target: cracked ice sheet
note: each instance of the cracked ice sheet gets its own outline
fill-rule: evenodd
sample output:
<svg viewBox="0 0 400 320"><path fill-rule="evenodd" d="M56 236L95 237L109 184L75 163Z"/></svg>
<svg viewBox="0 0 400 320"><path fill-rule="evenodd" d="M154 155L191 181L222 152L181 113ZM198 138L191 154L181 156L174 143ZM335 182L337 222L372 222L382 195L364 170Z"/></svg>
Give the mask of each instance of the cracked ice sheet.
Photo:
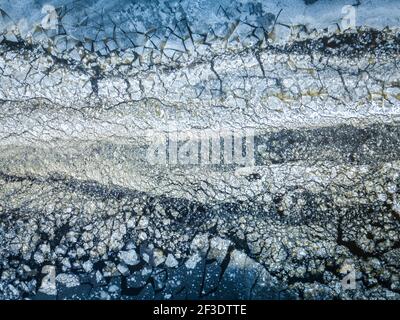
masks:
<svg viewBox="0 0 400 320"><path fill-rule="evenodd" d="M247 127L265 131L275 131L283 129L308 128L349 124L357 126L366 126L374 122L394 123L399 115L399 90L396 84L398 73L393 56L378 58L368 54L356 60L337 57L326 58L322 55L309 56L295 55L287 57L283 54L261 53L259 58L266 77L261 77L260 66L252 51L248 53L218 58L215 62L215 68L223 82L224 97L212 97L214 83L207 80L215 76L206 62L194 67L189 66L172 73L145 72L139 74L141 89L128 89L123 81L130 81L133 87L137 82L138 74L136 70L121 75L99 80L98 87L98 99L103 108L91 109L84 108L92 100L92 93L78 72L68 74L65 68L61 69L63 75L51 75L44 80L42 71L33 73L26 65L26 73L20 71L25 62L14 59L11 66L8 59L0 60L4 72L13 76L4 79L0 98L4 100L29 101L19 106L14 103L4 104L1 120L3 129L0 136L9 136L0 143L28 143L33 139L46 141L66 138L92 140L99 137L110 138L114 136L124 138L153 135L164 132L179 130L190 130L194 127L240 129L245 122ZM31 99L46 99L52 103L43 103L32 109L29 104ZM201 96L193 96L197 85L204 87ZM50 123L47 119L52 110L57 110L57 116ZM32 89L16 85L20 81L26 81ZM10 137L13 131L19 133ZM23 112L28 108L30 114ZM373 76L368 72L373 69ZM323 67L325 58L327 66ZM314 63L319 59L319 64Z"/></svg>
<svg viewBox="0 0 400 320"><path fill-rule="evenodd" d="M153 1L122 2L80 1L71 3L54 2L62 22L58 31L37 30L34 35L6 29L0 47L0 230L0 298L135 299L198 299L202 298L265 299L319 299L400 298L399 176L399 128L398 5L395 1L362 1L357 7L357 29L344 31L337 27L345 1L318 1L307 6L303 1ZM177 129L190 134L221 127L227 129L254 129L256 152L255 166L153 166L146 161L147 134L160 135ZM26 16L30 24L42 21L42 2L17 4L0 0L3 27ZM357 271L356 290L345 290L341 283L343 265Z"/></svg>
<svg viewBox="0 0 400 320"><path fill-rule="evenodd" d="M323 29L340 22L343 7L347 5L357 5L357 26L374 27L372 28L398 27L399 22L400 10L398 2L394 0L370 1L355 1L339 0L334 2L321 0L308 6L303 0L282 0L278 1L259 2L264 10L277 15L282 9L282 14L279 20L280 23L288 25L306 25L311 29ZM149 15L153 10L160 15L160 21L151 21L153 25L162 24L168 21L168 8L180 6L188 19L197 31L208 31L207 27L217 24L221 20L218 9L223 8L227 11L232 10L238 5L244 7L249 1L240 1L236 3L228 0L219 1L203 0L193 2L183 1L151 1L146 3L142 1L76 1L72 3L65 0L56 0L48 3L57 8L63 6L70 7L72 12L68 14L71 20L86 20L100 21L102 13L115 14L117 19L121 17L117 14L128 8L133 4L141 8L148 9ZM25 18L28 22L34 24L43 19L42 6L48 2L42 1L21 1L3 0L0 7L15 21ZM65 29L79 38L81 30L67 19ZM131 9L129 16L134 22L142 14Z"/></svg>

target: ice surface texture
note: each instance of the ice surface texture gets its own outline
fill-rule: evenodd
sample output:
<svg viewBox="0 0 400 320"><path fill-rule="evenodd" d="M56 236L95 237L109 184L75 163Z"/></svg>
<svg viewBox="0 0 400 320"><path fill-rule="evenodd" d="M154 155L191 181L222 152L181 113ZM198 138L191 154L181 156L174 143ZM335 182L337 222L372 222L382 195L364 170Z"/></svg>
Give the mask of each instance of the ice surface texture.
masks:
<svg viewBox="0 0 400 320"><path fill-rule="evenodd" d="M400 201L399 197L400 139L399 25L400 5L397 1L199 1L0 1L0 298L5 299L41 298L60 299L320 299L400 299ZM177 147L184 146L188 138L212 132L252 132L254 159L252 165L220 162L172 163L149 163L148 152L154 138L164 141L179 132Z"/></svg>

